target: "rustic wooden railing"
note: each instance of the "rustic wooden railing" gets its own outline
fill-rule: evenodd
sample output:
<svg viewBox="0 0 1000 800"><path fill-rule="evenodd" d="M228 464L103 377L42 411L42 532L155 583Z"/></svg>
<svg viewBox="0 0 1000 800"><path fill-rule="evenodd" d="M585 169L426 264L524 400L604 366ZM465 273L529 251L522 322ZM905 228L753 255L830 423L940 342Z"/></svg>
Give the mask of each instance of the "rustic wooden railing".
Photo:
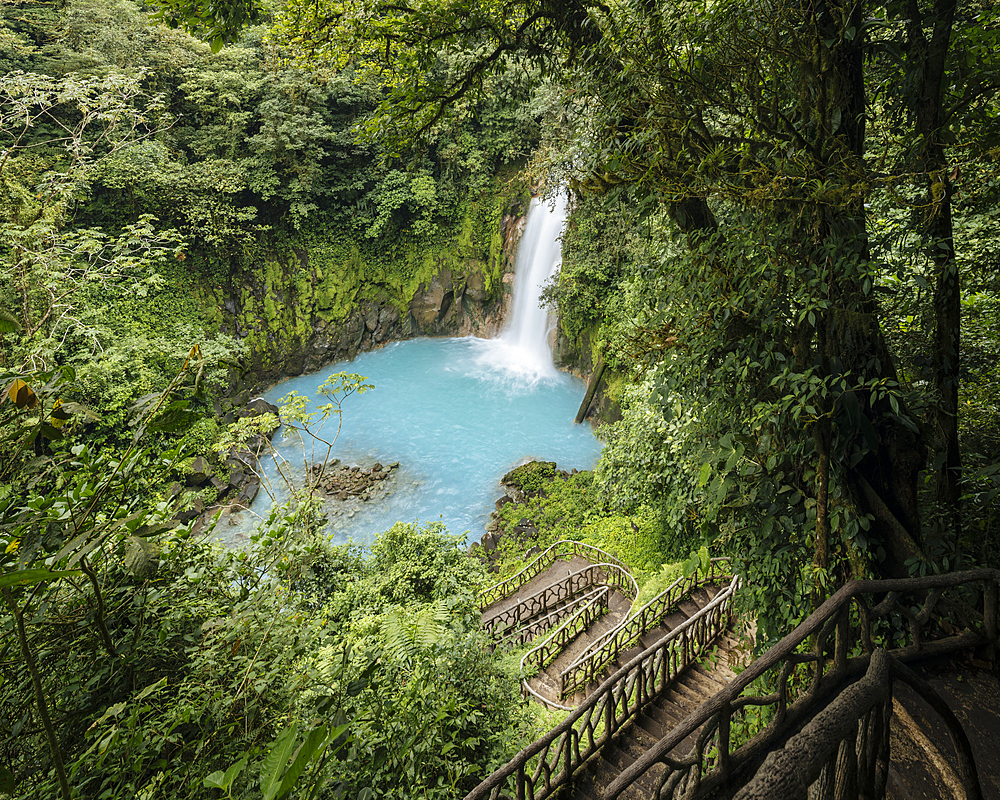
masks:
<svg viewBox="0 0 1000 800"><path fill-rule="evenodd" d="M671 685L676 676L707 653L729 625L731 603L738 581L734 580L704 608L655 645L637 656L607 679L562 723L523 750L505 766L491 775L467 795L466 800L490 799L543 800L571 781L576 770L608 743L653 699Z"/></svg>
<svg viewBox="0 0 1000 800"><path fill-rule="evenodd" d="M951 784L952 790L962 789L967 800L982 800L982 790L970 742L960 722L943 699L924 681L880 647L872 652L868 669L864 677L844 689L781 748L770 752L752 779L737 791L733 800L840 800L844 798L884 798L890 763L890 725L893 708L893 683L898 680L908 684L929 703L951 735L958 785Z"/></svg>
<svg viewBox="0 0 1000 800"><path fill-rule="evenodd" d="M565 578L502 610L482 623L484 630L499 640L524 622L541 616L547 616L566 604L574 597L598 585L609 583L615 586L626 596L633 598L637 595L637 584L628 572L616 564L608 564L606 570L597 565L591 565L570 574Z"/></svg>
<svg viewBox="0 0 1000 800"><path fill-rule="evenodd" d="M590 559L595 562L614 564L627 572L627 568L614 556L596 547L579 542L568 540L560 540L550 546L518 573L497 583L482 591L478 597L480 609L484 610L497 601L511 594L546 569L558 559L578 555Z"/></svg>
<svg viewBox="0 0 1000 800"><path fill-rule="evenodd" d="M549 665L568 644L601 616L608 612L611 589L606 586L601 586L588 593L573 615L568 618L546 637L523 655L520 664L522 674L534 674ZM544 702L546 701L528 688L529 692Z"/></svg>
<svg viewBox="0 0 1000 800"><path fill-rule="evenodd" d="M883 648L873 652L869 669L863 678L845 689L781 749L772 751L755 777L738 792L734 800L808 800L832 800L836 798L884 798L889 766L890 722L892 711L892 661Z"/></svg>
<svg viewBox="0 0 1000 800"><path fill-rule="evenodd" d="M700 570L687 577L681 577L639 610L592 644L576 661L561 672L559 678L560 698L565 698L594 680L611 664L618 660L623 652L635 646L643 635L659 626L663 618L677 610L681 601L689 597L696 588L725 580L729 581L732 577L728 559L712 559L708 571Z"/></svg>
<svg viewBox="0 0 1000 800"><path fill-rule="evenodd" d="M623 771L605 791L606 800L614 800L651 769L660 770L655 798L700 798L749 782L767 753L822 703L828 702L844 680L865 672L878 643L899 663L981 646L992 660L997 648L997 603L1000 570L981 569L920 578L851 582L840 589L813 614ZM674 758L668 754L690 735L697 734L696 745L685 758ZM939 624L943 607L964 629ZM769 716L771 720L763 727L755 721Z"/></svg>
<svg viewBox="0 0 1000 800"><path fill-rule="evenodd" d="M499 638L494 638L494 647L500 647L510 649L529 642L535 639L543 633L559 625L563 620L579 611L579 609L589 601L592 593L589 592L583 595L578 595L543 616L535 617L515 630L506 632Z"/></svg>

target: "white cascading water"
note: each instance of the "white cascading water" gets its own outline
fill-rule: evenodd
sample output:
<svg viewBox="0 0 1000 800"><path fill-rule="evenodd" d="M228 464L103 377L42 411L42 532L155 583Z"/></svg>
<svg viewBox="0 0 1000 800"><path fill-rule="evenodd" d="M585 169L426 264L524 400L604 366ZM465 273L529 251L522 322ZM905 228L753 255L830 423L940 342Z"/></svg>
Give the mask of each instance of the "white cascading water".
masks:
<svg viewBox="0 0 1000 800"><path fill-rule="evenodd" d="M540 381L555 378L558 374L553 362L548 340L551 324L549 312L540 306L541 290L561 266L561 237L567 218L567 196L562 192L552 200L534 198L531 202L524 232L519 243L516 262L513 304L507 326L499 338L485 343L479 362L480 366L497 377L511 379L517 384L530 386Z"/></svg>

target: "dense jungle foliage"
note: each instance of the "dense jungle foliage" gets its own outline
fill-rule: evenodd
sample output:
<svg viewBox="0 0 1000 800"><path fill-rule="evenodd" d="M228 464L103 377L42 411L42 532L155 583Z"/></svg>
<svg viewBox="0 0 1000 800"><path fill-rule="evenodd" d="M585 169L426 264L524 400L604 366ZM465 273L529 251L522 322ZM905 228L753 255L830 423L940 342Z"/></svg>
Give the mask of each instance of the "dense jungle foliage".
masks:
<svg viewBox="0 0 1000 800"><path fill-rule="evenodd" d="M671 563L706 545L737 557L764 646L844 580L945 570L998 562L1000 286L1000 16L981 0L655 4L582 0L400 4L164 0L154 8L118 0L15 1L0 16L0 443L0 793L20 798L295 797L460 797L543 725L518 698L516 669L482 642L474 594L490 577L438 526L396 525L366 550L330 546L308 486L263 522L247 552L223 552L193 534L184 510L213 502L212 488L181 489L199 456L221 473L230 443L254 437L266 420L229 427L233 398L258 377L276 374L315 323L340 323L364 301L401 307L438 270L495 252L499 217L523 186L523 167L546 186L569 185L574 201L562 273L546 295L559 311L563 349L584 369L607 362L605 390L621 410L596 471L543 485L527 506L505 506L503 530L531 516L541 545L570 534L616 552L642 579L644 600L677 574ZM511 572L524 554L506 539L499 568Z"/></svg>
<svg viewBox="0 0 1000 800"><path fill-rule="evenodd" d="M211 505L217 488L186 486L196 456L225 479L230 396L280 367L280 356L313 317L339 322L362 300L402 306L435 270L474 258L486 264L498 238L511 169L536 142L543 107L530 107L525 82L513 74L461 118L442 125L418 156L403 159L358 138L352 128L378 102L380 84L344 70L293 67L263 25L243 31L239 43L215 53L192 35L151 22L149 9L129 3L29 3L4 4L0 32L0 546L3 635L0 647L0 792L26 797L335 796L456 796L476 783L533 724L518 699L515 674L481 642L474 594L486 576L443 531L403 526L386 533L367 553L331 548L320 534L308 492L273 513L247 553L224 553L191 533L185 509Z"/></svg>
<svg viewBox="0 0 1000 800"><path fill-rule="evenodd" d="M837 585L852 577L948 570L996 556L996 407L982 400L997 342L981 334L995 304L998 108L1000 18L994 4L959 0L928 2L649 3L523 0L499 17L489 2L435 7L435 11L333 1L288 4L279 30L302 57L390 72L394 78L370 129L397 143L420 141L457 98L477 97L485 81L511 64L537 69L562 89L559 120L539 158L596 208L572 223L581 246L553 291L570 334L602 322L609 353L643 387L626 394L626 423L615 431L601 468L612 504L644 499L660 506L667 522L687 526L737 552L765 642L782 632ZM434 69L443 46L454 61L453 69Z"/></svg>

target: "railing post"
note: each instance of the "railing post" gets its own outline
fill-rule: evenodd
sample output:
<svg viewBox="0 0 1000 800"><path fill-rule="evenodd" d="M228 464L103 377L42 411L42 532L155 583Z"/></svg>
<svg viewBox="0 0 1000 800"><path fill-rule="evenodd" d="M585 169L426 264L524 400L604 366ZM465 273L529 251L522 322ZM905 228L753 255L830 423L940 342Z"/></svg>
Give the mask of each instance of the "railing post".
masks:
<svg viewBox="0 0 1000 800"><path fill-rule="evenodd" d="M849 612L851 604L847 602L840 611L836 629L835 646L834 669L838 674L847 668L847 656L849 644L849 629L850 619Z"/></svg>
<svg viewBox="0 0 1000 800"><path fill-rule="evenodd" d="M614 706L615 704L613 688L610 688L607 693L607 699L605 707L605 724L604 745L610 744L613 735L615 711Z"/></svg>
<svg viewBox="0 0 1000 800"><path fill-rule="evenodd" d="M719 726L718 732L719 740L718 744L719 752L719 771L724 780L728 776L730 768L730 733L731 715L732 711L730 702L727 700L720 709Z"/></svg>
<svg viewBox="0 0 1000 800"><path fill-rule="evenodd" d="M571 726L566 733L566 739L564 751L564 781L568 784L571 778L573 759L573 748L575 731Z"/></svg>

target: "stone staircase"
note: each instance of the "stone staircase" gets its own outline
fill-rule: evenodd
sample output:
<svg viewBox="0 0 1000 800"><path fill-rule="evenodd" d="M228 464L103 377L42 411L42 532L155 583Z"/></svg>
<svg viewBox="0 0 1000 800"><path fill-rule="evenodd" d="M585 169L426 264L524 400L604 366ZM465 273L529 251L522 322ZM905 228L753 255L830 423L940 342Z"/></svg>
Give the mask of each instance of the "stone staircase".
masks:
<svg viewBox="0 0 1000 800"><path fill-rule="evenodd" d="M527 628L552 619L552 631L539 635L521 662L528 677L523 683L525 694L549 707L571 711L567 719L478 786L469 797L541 800L561 787L563 796L600 799L609 785L644 752L729 681L739 641L731 632L731 601L737 585L724 560L713 560L704 570L680 579L636 612L631 611L634 580L613 557L600 551L586 552L579 543L560 542L517 575L485 591L480 597L484 624L497 637L507 637L516 624ZM652 796L647 786L659 773L652 769L641 785L630 786L623 797ZM688 752L696 731L677 743L677 751ZM510 781L516 779L517 790L509 795ZM578 578L589 574L586 585Z"/></svg>
<svg viewBox="0 0 1000 800"><path fill-rule="evenodd" d="M518 632L525 629L526 642L553 626L577 605L582 591L553 592L553 588L577 575L581 574L594 563L583 556L573 554L568 559L556 561L512 592L481 608L482 626L498 640L513 643ZM551 592L553 597L547 599L546 594Z"/></svg>
<svg viewBox="0 0 1000 800"><path fill-rule="evenodd" d="M601 750L575 774L571 792L566 796L583 800L603 800L606 790L620 774L638 759L654 744L665 738L695 710L729 683L736 675L732 668L742 652L740 642L732 632L727 631L720 640L713 656L706 664L693 664L678 675L671 688L657 696L631 720L631 724L621 730L612 742ZM620 796L645 800L654 796L663 765L656 765L641 777ZM680 760L688 755L696 745L700 729L690 733L668 753L668 757ZM649 646L657 643L651 640Z"/></svg>
<svg viewBox="0 0 1000 800"><path fill-rule="evenodd" d="M1000 654L1000 570L980 569L903 579L853 581L842 587L778 643L747 665L737 663L749 655L733 629L732 604L737 578L722 590L725 565L714 560L704 576L684 581L635 614L589 646L586 670L577 666L560 674L563 698L586 677L586 697L567 717L471 790L465 800L544 800L548 798L696 800L759 800L862 797L997 798L996 708L1000 684L990 672L973 691L959 680L936 688L906 664L932 665L971 652L977 669L989 670ZM943 784L915 772L899 746L914 729L923 741L921 753L936 753ZM517 576L491 589L494 601L528 581ZM596 687L592 685L617 664L622 665ZM662 631L649 625L650 617L664 622ZM901 729L901 718L912 718L907 731ZM539 562L530 576L545 570Z"/></svg>
<svg viewBox="0 0 1000 800"><path fill-rule="evenodd" d="M550 707L566 709L576 708L606 677L631 660L637 655L661 641L668 634L704 608L722 590L718 585L695 588L689 596L681 600L676 610L661 619L658 625L642 634L636 644L620 650L620 654L583 687L579 688L568 697L560 698L560 674L569 668L587 653L591 652L608 638L628 616L631 603L617 592L610 605L609 612L586 630L580 633L546 668L527 679L527 685L532 695Z"/></svg>
<svg viewBox="0 0 1000 800"><path fill-rule="evenodd" d="M555 543L518 574L480 594L481 625L493 637L495 645L511 647L530 642L570 617L593 599L596 588L606 588L608 596L604 604L612 620L624 619L638 590L629 571L611 555L600 550L577 542L563 541ZM600 630L605 630L615 625L599 619Z"/></svg>
<svg viewBox="0 0 1000 800"><path fill-rule="evenodd" d="M574 638L544 669L526 679L526 685L531 696L541 700L550 707L565 709L575 708L586 696L585 691L579 691L570 697L560 699L558 678L560 673L588 651L598 641L605 635L618 627L627 617L632 605L632 598L625 597L620 592L614 591L608 601L608 611Z"/></svg>

